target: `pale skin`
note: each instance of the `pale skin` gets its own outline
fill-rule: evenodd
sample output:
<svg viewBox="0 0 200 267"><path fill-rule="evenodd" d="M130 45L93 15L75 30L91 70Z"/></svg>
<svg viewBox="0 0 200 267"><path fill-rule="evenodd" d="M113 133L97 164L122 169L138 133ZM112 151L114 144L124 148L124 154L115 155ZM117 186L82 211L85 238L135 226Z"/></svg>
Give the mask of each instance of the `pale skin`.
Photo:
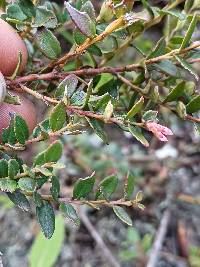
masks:
<svg viewBox="0 0 200 267"><path fill-rule="evenodd" d="M25 43L23 41L16 31L6 22L0 19L0 36L3 36L0 39L0 72L5 76L11 76L15 70L18 62L18 56L20 51L22 54L22 63L20 69L20 73L23 72L27 64L28 54ZM12 105L4 102L0 104L0 138L1 140L2 130L9 126L10 118L12 113L16 113L22 116L26 121L29 128L30 134L36 125L36 112L33 103L29 100L22 94L18 94L21 101L21 105Z"/></svg>

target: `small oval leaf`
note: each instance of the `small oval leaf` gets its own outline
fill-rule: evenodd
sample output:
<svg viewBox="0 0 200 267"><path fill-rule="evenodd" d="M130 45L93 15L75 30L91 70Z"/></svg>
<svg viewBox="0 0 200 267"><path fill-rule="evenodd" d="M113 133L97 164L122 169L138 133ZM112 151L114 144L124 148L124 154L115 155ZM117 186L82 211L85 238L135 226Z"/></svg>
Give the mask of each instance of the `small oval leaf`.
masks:
<svg viewBox="0 0 200 267"><path fill-rule="evenodd" d="M114 206L113 209L114 212L119 219L125 223L130 226L132 226L132 221L130 217L125 210L125 209L119 206Z"/></svg>
<svg viewBox="0 0 200 267"><path fill-rule="evenodd" d="M65 2L65 6L72 20L79 30L85 35L90 38L94 37L96 33L96 27L94 22L89 16L86 12L81 12L76 9L67 2Z"/></svg>
<svg viewBox="0 0 200 267"><path fill-rule="evenodd" d="M50 59L54 60L58 58L60 56L61 52L61 47L59 42L56 37L55 37L51 31L45 28L41 28L43 29L38 30L36 34L35 35L36 42L41 51L44 55Z"/></svg>
<svg viewBox="0 0 200 267"><path fill-rule="evenodd" d="M49 239L50 238L51 238L54 232L55 228L55 216L54 211L52 205L48 202L45 201L41 207L36 207L36 212L39 224L40 224L42 231L45 237Z"/></svg>

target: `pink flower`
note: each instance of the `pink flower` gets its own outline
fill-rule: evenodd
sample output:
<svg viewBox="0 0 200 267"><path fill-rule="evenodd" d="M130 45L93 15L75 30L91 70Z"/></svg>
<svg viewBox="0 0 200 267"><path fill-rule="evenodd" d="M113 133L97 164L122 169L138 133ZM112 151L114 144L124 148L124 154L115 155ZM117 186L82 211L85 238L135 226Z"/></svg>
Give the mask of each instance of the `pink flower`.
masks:
<svg viewBox="0 0 200 267"><path fill-rule="evenodd" d="M173 133L170 129L155 122L149 121L147 122L146 123L147 129L153 133L159 140L163 142L167 142L168 140L166 136L171 135L173 135Z"/></svg>

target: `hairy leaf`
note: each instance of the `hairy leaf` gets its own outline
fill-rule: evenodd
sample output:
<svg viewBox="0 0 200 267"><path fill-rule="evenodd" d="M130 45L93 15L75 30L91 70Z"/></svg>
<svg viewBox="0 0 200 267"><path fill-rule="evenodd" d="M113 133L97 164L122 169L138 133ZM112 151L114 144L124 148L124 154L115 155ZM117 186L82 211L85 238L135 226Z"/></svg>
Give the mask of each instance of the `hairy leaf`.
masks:
<svg viewBox="0 0 200 267"><path fill-rule="evenodd" d="M76 199L84 198L92 191L95 181L94 173L90 176L85 178L81 178L75 183L73 191L73 198Z"/></svg>
<svg viewBox="0 0 200 267"><path fill-rule="evenodd" d="M45 201L41 207L36 207L36 212L39 224L40 224L42 231L45 237L49 239L51 238L54 232L55 228L55 216L54 211L52 206L49 202Z"/></svg>
<svg viewBox="0 0 200 267"><path fill-rule="evenodd" d="M119 219L125 223L130 226L132 226L132 221L130 217L125 210L125 209L119 206L114 206L113 209L114 212Z"/></svg>

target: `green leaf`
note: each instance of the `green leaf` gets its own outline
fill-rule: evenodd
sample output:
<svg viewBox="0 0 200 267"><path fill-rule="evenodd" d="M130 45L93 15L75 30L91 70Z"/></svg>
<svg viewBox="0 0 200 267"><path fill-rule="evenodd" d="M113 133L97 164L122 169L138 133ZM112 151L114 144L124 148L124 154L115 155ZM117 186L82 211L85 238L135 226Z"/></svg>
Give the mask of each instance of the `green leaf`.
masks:
<svg viewBox="0 0 200 267"><path fill-rule="evenodd" d="M64 95L70 98L74 93L76 90L78 83L78 79L76 75L72 74L70 75L68 75L59 85L56 91L55 96L58 97L62 96L63 97Z"/></svg>
<svg viewBox="0 0 200 267"><path fill-rule="evenodd" d="M52 185L50 190L53 198L55 201L58 201L58 197L60 192L60 184L58 178L56 176L52 176L51 181L51 183Z"/></svg>
<svg viewBox="0 0 200 267"><path fill-rule="evenodd" d="M20 144L25 144L25 141L28 140L29 136L29 130L27 125L25 121L21 116L15 115L14 120L14 129L16 138Z"/></svg>
<svg viewBox="0 0 200 267"><path fill-rule="evenodd" d="M146 111L142 117L142 120L147 121L156 121L157 119L158 112L153 110L148 110L147 113Z"/></svg>
<svg viewBox="0 0 200 267"><path fill-rule="evenodd" d="M102 180L99 185L98 188L96 195L96 197L97 199L102 198L109 199L110 197L115 191L117 187L118 183L118 177L115 175L110 175Z"/></svg>
<svg viewBox="0 0 200 267"><path fill-rule="evenodd" d="M8 163L8 174L9 178L13 179L15 177L19 171L19 162L18 164L17 160L13 159L10 159Z"/></svg>
<svg viewBox="0 0 200 267"><path fill-rule="evenodd" d="M14 180L3 178L4 179L0 179L0 189L1 191L10 192L12 193L13 192L17 189L17 182Z"/></svg>
<svg viewBox="0 0 200 267"><path fill-rule="evenodd" d="M104 109L104 114L103 115L105 123L107 123L111 118L113 114L114 108L112 104L111 99L106 106L105 111Z"/></svg>
<svg viewBox="0 0 200 267"><path fill-rule="evenodd" d="M114 15L114 13L113 6L109 3L111 2L105 1L104 1L101 6L100 12L98 18L99 21L104 22L110 22L112 19Z"/></svg>
<svg viewBox="0 0 200 267"><path fill-rule="evenodd" d="M25 120L20 116L16 114L12 113L10 114L11 118L9 127L3 130L2 138L4 143L8 143L12 145L13 145L17 142L18 142L23 145L25 144L26 140L28 140L29 136L29 130Z"/></svg>
<svg viewBox="0 0 200 267"><path fill-rule="evenodd" d="M39 178L36 179L37 189L39 189L48 181L49 177L44 177L46 176Z"/></svg>
<svg viewBox="0 0 200 267"><path fill-rule="evenodd" d="M81 11L86 12L89 16L95 23L96 19L96 16L94 7L91 1L86 1L83 5L81 9Z"/></svg>
<svg viewBox="0 0 200 267"><path fill-rule="evenodd" d="M191 65L185 60L182 58L178 56L175 56L176 60L180 63L182 67L192 75L194 76L194 77L197 81L199 80L199 76L198 75Z"/></svg>
<svg viewBox="0 0 200 267"><path fill-rule="evenodd" d="M75 106L83 106L84 104L85 99L86 97L86 93L82 90L77 90L72 96L70 100L71 104Z"/></svg>
<svg viewBox="0 0 200 267"><path fill-rule="evenodd" d="M180 36L173 36L170 40L171 45L172 44L179 45L182 43L184 37Z"/></svg>
<svg viewBox="0 0 200 267"><path fill-rule="evenodd" d="M154 18L154 13L152 8L150 4L148 2L150 1L145 0L141 0L142 3L145 9L147 9L147 10L152 18L153 16Z"/></svg>
<svg viewBox="0 0 200 267"><path fill-rule="evenodd" d="M109 73L104 73L99 76L97 76L98 80L98 81L95 87L95 92L97 92L103 88L103 87L108 85L110 81L111 83L113 79L113 75Z"/></svg>
<svg viewBox="0 0 200 267"><path fill-rule="evenodd" d="M41 207L43 205L43 201L41 195L39 193L35 191L33 195L34 202L36 206Z"/></svg>
<svg viewBox="0 0 200 267"><path fill-rule="evenodd" d="M113 206L113 210L116 215L119 219L125 223L130 226L132 226L132 221L130 217L125 210L125 209L119 206Z"/></svg>
<svg viewBox="0 0 200 267"><path fill-rule="evenodd" d="M32 178L28 177L24 177L20 179L19 178L18 184L20 189L24 191L31 192L33 192L34 191L36 186L36 181Z"/></svg>
<svg viewBox="0 0 200 267"><path fill-rule="evenodd" d="M151 99L153 103L155 103L159 102L160 95L159 94L159 87L157 86L152 86L150 89L150 94L149 92L150 99Z"/></svg>
<svg viewBox="0 0 200 267"><path fill-rule="evenodd" d="M165 54L166 44L166 42L164 38L161 38L156 45L152 52L148 55L147 59L149 59L157 57L162 55Z"/></svg>
<svg viewBox="0 0 200 267"><path fill-rule="evenodd" d="M102 139L104 143L108 144L108 139L107 135L104 130L103 127L103 123L95 119L91 118L86 118L86 119L91 127L92 127L95 133Z"/></svg>
<svg viewBox="0 0 200 267"><path fill-rule="evenodd" d="M160 14L164 14L173 16L177 18L181 21L185 20L187 17L185 14L180 12L181 11L171 10L165 10L163 9L159 11Z"/></svg>
<svg viewBox="0 0 200 267"><path fill-rule="evenodd" d="M179 72L177 67L169 60L164 60L156 64L153 64L151 67L154 69L159 70L170 76L178 77L179 76Z"/></svg>
<svg viewBox="0 0 200 267"><path fill-rule="evenodd" d="M38 166L34 168L35 170L35 171L39 172L45 176L47 177L51 177L52 175L52 171L51 171L47 168L40 166Z"/></svg>
<svg viewBox="0 0 200 267"><path fill-rule="evenodd" d="M180 118L185 119L185 118L187 114L186 108L185 104L181 101L178 101L176 108L177 114L178 114Z"/></svg>
<svg viewBox="0 0 200 267"><path fill-rule="evenodd" d="M98 57L102 56L102 52L100 48L96 45L91 45L87 50L88 52L96 56L100 56Z"/></svg>
<svg viewBox="0 0 200 267"><path fill-rule="evenodd" d="M95 181L94 173L92 173L92 175L88 177L84 178L81 178L75 183L73 191L73 198L75 199L79 199L84 198L92 191Z"/></svg>
<svg viewBox="0 0 200 267"><path fill-rule="evenodd" d="M24 13L21 8L18 4L10 4L10 6L9 4L7 8L6 12L7 10L7 15L9 18L16 19L20 21L23 21L27 19L27 17Z"/></svg>
<svg viewBox="0 0 200 267"><path fill-rule="evenodd" d="M185 95L190 97L190 96L194 95L195 91L195 86L196 88L195 82L191 81L187 81L185 84L185 90L184 91Z"/></svg>
<svg viewBox="0 0 200 267"><path fill-rule="evenodd" d="M61 251L64 238L65 234L65 225L63 217L59 216L57 216L55 220L55 231L53 237L50 239L46 239L42 233L42 232L39 233L34 241L30 251L29 260L30 267L50 267L54 266Z"/></svg>
<svg viewBox="0 0 200 267"><path fill-rule="evenodd" d="M36 13L35 8L35 6L34 6L32 1L30 0L19 0L18 2L20 3L18 4L21 9L25 15L29 18L34 17Z"/></svg>
<svg viewBox="0 0 200 267"><path fill-rule="evenodd" d="M126 119L130 119L136 115L136 114L142 110L144 103L144 97L142 96L137 103L134 104L134 105L128 113L127 112Z"/></svg>
<svg viewBox="0 0 200 267"><path fill-rule="evenodd" d="M53 132L54 130L54 132L60 130L66 122L66 108L64 104L64 103L61 102L55 106L52 111L50 115L50 119L49 120L50 126Z"/></svg>
<svg viewBox="0 0 200 267"><path fill-rule="evenodd" d="M194 0L187 0L185 1L184 10L187 12L189 12L190 8L191 9L194 2Z"/></svg>
<svg viewBox="0 0 200 267"><path fill-rule="evenodd" d="M185 48L189 45L190 41L196 27L197 21L197 14L196 12L192 18L191 22L187 31L184 38L182 43L180 49L181 50Z"/></svg>
<svg viewBox="0 0 200 267"><path fill-rule="evenodd" d="M187 113L194 113L200 110L200 95L198 95L194 97L186 106Z"/></svg>
<svg viewBox="0 0 200 267"><path fill-rule="evenodd" d="M75 225L79 227L80 225L80 218L79 218L75 209L70 203L61 203L60 205L60 209L68 219L74 223Z"/></svg>
<svg viewBox="0 0 200 267"><path fill-rule="evenodd" d="M17 95L13 95L9 92L7 92L7 94L4 100L4 102L8 103L9 104L20 105L21 104L20 97Z"/></svg>
<svg viewBox="0 0 200 267"><path fill-rule="evenodd" d="M25 195L20 192L20 191L17 190L12 193L7 193L7 194L11 201L21 209L24 211L29 211L30 209L30 205L28 200Z"/></svg>
<svg viewBox="0 0 200 267"><path fill-rule="evenodd" d="M33 27L41 27L43 26L47 28L54 28L56 27L58 22L56 17L53 11L52 10L48 10L47 7L43 6L38 6L36 10L36 15Z"/></svg>
<svg viewBox="0 0 200 267"><path fill-rule="evenodd" d="M35 39L38 46L43 54L50 59L54 60L58 58L60 56L61 52L61 47L59 42L56 37L55 37L51 31L45 28L41 28L40 31L39 29L35 35Z"/></svg>
<svg viewBox="0 0 200 267"><path fill-rule="evenodd" d="M0 0L0 8L4 10L6 7L6 3L7 5L6 0Z"/></svg>
<svg viewBox="0 0 200 267"><path fill-rule="evenodd" d="M146 139L142 133L141 129L137 127L133 126L130 126L129 129L130 132L133 136L134 137L141 143L145 146L148 147L149 145L148 141Z"/></svg>
<svg viewBox="0 0 200 267"><path fill-rule="evenodd" d="M3 129L2 138L3 143L8 143L12 145L14 145L16 142L16 138L14 128L14 119L15 115L14 114L10 114L11 119L10 121L10 125L5 129Z"/></svg>
<svg viewBox="0 0 200 267"><path fill-rule="evenodd" d="M77 45L82 45L80 44L84 43L87 38L86 36L82 34L79 30L75 30L74 33L74 41L75 41ZM98 46L94 44L95 45L92 45L88 48L87 49L88 52L97 56L102 56L102 54L101 50Z"/></svg>
<svg viewBox="0 0 200 267"><path fill-rule="evenodd" d="M51 238L54 232L55 228L55 216L54 211L52 206L49 202L45 201L41 207L36 207L36 212L39 224L40 224L42 231L45 237L49 239L50 238Z"/></svg>
<svg viewBox="0 0 200 267"><path fill-rule="evenodd" d="M37 165L42 165L46 163L53 162L57 162L60 158L62 155L62 143L60 141L56 141L50 145L46 150L37 155L37 156L34 163L35 167Z"/></svg>
<svg viewBox="0 0 200 267"><path fill-rule="evenodd" d="M130 199L133 193L135 184L135 178L132 172L128 172L126 180L126 183L124 187L124 198L126 199Z"/></svg>
<svg viewBox="0 0 200 267"><path fill-rule="evenodd" d="M165 103L168 102L174 101L178 99L179 97L183 95L185 88L185 81L183 81L179 83L176 87L172 89L165 99L164 101Z"/></svg>
<svg viewBox="0 0 200 267"><path fill-rule="evenodd" d="M0 162L0 178L7 177L8 177L8 163L5 159L1 159Z"/></svg>
<svg viewBox="0 0 200 267"><path fill-rule="evenodd" d="M96 32L96 28L95 24L92 19L91 19L87 13L78 11L78 10L73 7L67 2L65 2L65 6L72 20L79 30L85 35L90 38L92 38L95 36Z"/></svg>

